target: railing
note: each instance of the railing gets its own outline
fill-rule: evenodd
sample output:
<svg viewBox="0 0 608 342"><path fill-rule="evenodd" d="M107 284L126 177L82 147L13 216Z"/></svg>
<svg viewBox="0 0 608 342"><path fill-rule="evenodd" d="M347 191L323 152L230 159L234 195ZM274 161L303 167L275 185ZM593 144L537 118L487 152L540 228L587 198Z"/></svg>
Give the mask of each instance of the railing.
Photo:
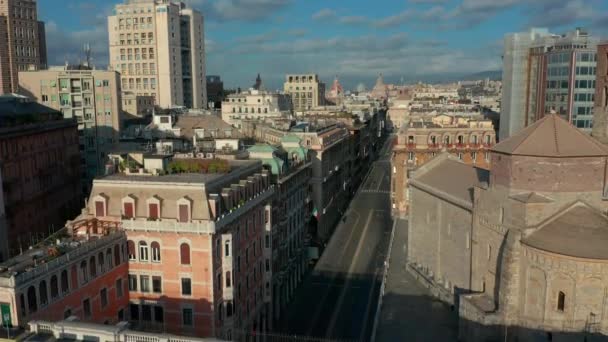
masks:
<svg viewBox="0 0 608 342"><path fill-rule="evenodd" d="M101 247L105 248L107 245L124 238L125 234L122 232L118 232L102 237L96 240L86 242L74 250L43 264L36 267L32 270L17 275L13 278L9 278L10 286L16 286L25 283L39 276L46 276L54 271L54 270L65 267L65 265L75 260L88 253Z"/></svg>
<svg viewBox="0 0 608 342"><path fill-rule="evenodd" d="M249 200L240 206L236 208L234 208L229 212L222 215L216 220L215 225L215 229L220 229L233 222L244 213L250 210L261 203L265 201L273 195L275 191L274 185L272 185L264 191L259 193L255 195Z"/></svg>
<svg viewBox="0 0 608 342"><path fill-rule="evenodd" d="M215 233L215 227L214 222L210 221L190 222L178 222L175 220L167 220L149 221L146 219L122 219L122 225L125 230L132 231L144 231L186 233L198 233L211 234Z"/></svg>

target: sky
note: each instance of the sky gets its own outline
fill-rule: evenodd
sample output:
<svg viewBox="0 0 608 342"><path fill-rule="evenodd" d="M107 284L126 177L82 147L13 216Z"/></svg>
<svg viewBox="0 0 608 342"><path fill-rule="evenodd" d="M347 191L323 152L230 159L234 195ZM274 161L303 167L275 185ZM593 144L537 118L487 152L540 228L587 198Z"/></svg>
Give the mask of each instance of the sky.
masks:
<svg viewBox="0 0 608 342"><path fill-rule="evenodd" d="M280 89L286 73L317 73L328 86L337 75L346 88L353 88L361 82L370 89L381 72L387 82L441 81L481 72L501 69L502 41L506 33L524 31L532 27L547 27L554 33L562 34L577 27L583 27L596 36L608 38L608 1L604 0L184 0L188 5L201 11L205 19L206 66L208 75L221 75L226 88L250 88L259 72L267 89ZM93 54L93 62L98 68L108 65L107 16L112 14L113 5L123 0L38 0L39 18L46 22L48 56L50 65L62 65L67 60L75 64L82 59L84 43L90 44Z"/></svg>

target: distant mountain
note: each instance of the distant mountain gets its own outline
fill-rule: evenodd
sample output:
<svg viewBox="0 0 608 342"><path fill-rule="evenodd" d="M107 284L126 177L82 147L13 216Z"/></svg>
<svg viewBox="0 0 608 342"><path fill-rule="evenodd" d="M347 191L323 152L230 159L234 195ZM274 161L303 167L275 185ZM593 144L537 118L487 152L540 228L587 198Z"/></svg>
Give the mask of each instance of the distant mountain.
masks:
<svg viewBox="0 0 608 342"><path fill-rule="evenodd" d="M472 74L463 76L462 80L481 80L487 78L491 80L501 80L502 78L502 70L492 70L490 71L485 71Z"/></svg>

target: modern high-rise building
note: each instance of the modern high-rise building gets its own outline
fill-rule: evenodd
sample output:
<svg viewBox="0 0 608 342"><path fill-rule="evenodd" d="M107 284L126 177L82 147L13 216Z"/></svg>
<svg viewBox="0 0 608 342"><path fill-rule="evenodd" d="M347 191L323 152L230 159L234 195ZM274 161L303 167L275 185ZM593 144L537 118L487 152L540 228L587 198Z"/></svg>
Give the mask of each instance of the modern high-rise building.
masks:
<svg viewBox="0 0 608 342"><path fill-rule="evenodd" d="M37 20L36 0L4 0L0 2L0 16L5 18L0 20L0 36L7 39L0 39L0 93L7 93L11 92L16 93L18 89L18 72L28 70L36 70L41 68L46 62L46 40L44 37L44 23Z"/></svg>
<svg viewBox="0 0 608 342"><path fill-rule="evenodd" d="M113 15L108 17L108 23L111 67L120 72L122 89L139 95L155 97L155 103L164 108L183 106L190 108L206 108L207 102L204 39L204 24L203 17L198 11L186 8L184 3L165 0L127 0L122 4L116 4Z"/></svg>
<svg viewBox="0 0 608 342"><path fill-rule="evenodd" d="M78 124L83 186L83 193L88 193L93 178L104 173L107 154L114 144L118 142L120 128L121 108L120 76L116 71L93 70L74 70L62 67L38 71L27 71L19 73L20 91L25 94L34 98L38 102L62 112L65 118L75 118Z"/></svg>
<svg viewBox="0 0 608 342"><path fill-rule="evenodd" d="M599 41L580 28L561 36L549 34L546 30L534 29L526 33L517 33L506 36L503 70L503 95L500 130L501 140L536 121L545 115L554 112L584 131L590 131L592 126L592 112L595 87L596 48Z"/></svg>
<svg viewBox="0 0 608 342"><path fill-rule="evenodd" d="M305 111L325 104L325 84L320 81L318 75L314 74L308 74L304 75L286 75L286 81L284 84L284 92L291 95L293 104L294 111Z"/></svg>
<svg viewBox="0 0 608 342"><path fill-rule="evenodd" d="M593 116L594 123L592 133L593 137L602 143L608 144L608 42L603 43L598 45L597 50L596 81L595 96L594 98L595 102Z"/></svg>

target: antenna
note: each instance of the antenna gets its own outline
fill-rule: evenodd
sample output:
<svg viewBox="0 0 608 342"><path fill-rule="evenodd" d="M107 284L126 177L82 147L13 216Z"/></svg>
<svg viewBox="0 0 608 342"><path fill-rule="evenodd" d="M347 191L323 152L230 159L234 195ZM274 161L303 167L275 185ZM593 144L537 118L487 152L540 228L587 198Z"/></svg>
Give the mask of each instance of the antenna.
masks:
<svg viewBox="0 0 608 342"><path fill-rule="evenodd" d="M91 65L91 48L89 43L85 43L83 47L83 49L85 56L85 66L90 67Z"/></svg>

